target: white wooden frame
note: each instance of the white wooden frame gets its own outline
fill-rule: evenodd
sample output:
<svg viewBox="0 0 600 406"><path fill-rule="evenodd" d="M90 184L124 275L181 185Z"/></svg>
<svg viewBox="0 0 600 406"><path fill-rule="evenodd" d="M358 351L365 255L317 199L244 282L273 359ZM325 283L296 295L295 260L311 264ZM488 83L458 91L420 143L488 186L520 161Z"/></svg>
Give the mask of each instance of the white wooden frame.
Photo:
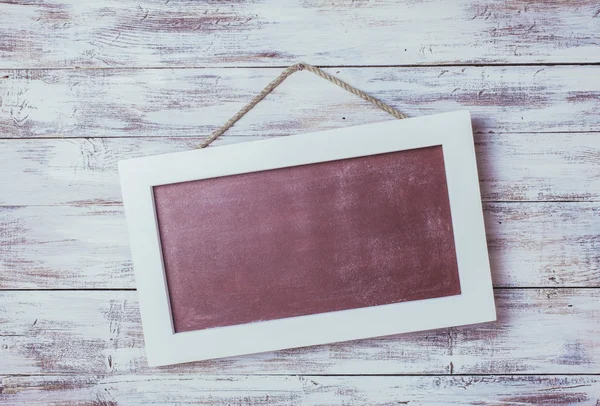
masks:
<svg viewBox="0 0 600 406"><path fill-rule="evenodd" d="M154 366L217 358L409 332L491 321L496 318L470 117L468 110L422 117L391 121L286 137L128 160L119 162L119 169L144 333L149 365ZM309 315L187 332L174 333L152 191L154 186L349 158L431 146L441 145L444 157L461 290L460 295Z"/></svg>

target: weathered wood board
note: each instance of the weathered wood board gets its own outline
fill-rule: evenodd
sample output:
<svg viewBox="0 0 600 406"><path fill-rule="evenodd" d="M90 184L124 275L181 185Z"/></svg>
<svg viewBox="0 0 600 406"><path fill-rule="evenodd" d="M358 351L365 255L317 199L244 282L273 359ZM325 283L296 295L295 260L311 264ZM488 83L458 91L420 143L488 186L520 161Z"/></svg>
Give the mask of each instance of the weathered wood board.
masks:
<svg viewBox="0 0 600 406"><path fill-rule="evenodd" d="M122 202L117 169L117 162L123 159L189 150L199 142L198 138L145 138L121 138L0 140L0 148L6 158L0 161L0 171L6 175L0 179L0 206L76 204L113 204ZM541 134L477 134L475 138L481 190L483 201L600 201L600 134L590 133L545 133ZM263 137L224 136L217 144L236 142L249 142Z"/></svg>
<svg viewBox="0 0 600 406"><path fill-rule="evenodd" d="M31 405L45 405L52 404L113 406L121 404L128 405L179 405L188 403L192 395L195 405L350 405L357 404L380 405L410 405L439 406L473 404L484 406L508 405L513 406L550 404L555 405L583 404L592 406L599 400L600 380L597 376L441 376L433 377L399 376L231 376L227 377L185 373L179 374L158 374L151 379L134 374L118 376L54 375L4 377L1 384L0 401Z"/></svg>
<svg viewBox="0 0 600 406"><path fill-rule="evenodd" d="M315 0L209 1L195 2L176 0L142 2L110 0L101 1L57 0L39 2L12 0L0 2L0 67L83 67L208 66L287 65L301 60L320 65L377 65L481 63L575 63L600 61L598 0L558 1L514 1L474 0L397 2L392 0L343 2Z"/></svg>
<svg viewBox="0 0 600 406"><path fill-rule="evenodd" d="M69 70L0 70L0 138L46 137L110 137L137 136L204 137L227 120L274 78L280 73L281 69L91 69ZM383 100L411 117L468 108L473 115L475 132L567 132L600 131L600 66L457 66L419 67L331 68L326 70L357 87ZM336 86L308 72L296 72L229 131L229 135L280 136L392 119L390 115Z"/></svg>
<svg viewBox="0 0 600 406"><path fill-rule="evenodd" d="M313 347L150 369L146 363L136 293L132 291L76 291L0 292L0 374L48 374L60 373L102 375L137 374L151 376L157 373L246 374L336 374L376 375L387 374L590 374L600 371L600 353L597 349L597 338L600 333L600 289L568 289L496 289L498 321L485 324Z"/></svg>
<svg viewBox="0 0 600 406"><path fill-rule="evenodd" d="M121 206L105 205L85 205L81 206L46 206L0 207L0 267L4 270L0 274L0 288L11 289L135 288L125 220ZM564 286L600 287L600 247L598 237L600 226L600 203L565 203L485 203L484 210L494 285L498 287L559 287Z"/></svg>

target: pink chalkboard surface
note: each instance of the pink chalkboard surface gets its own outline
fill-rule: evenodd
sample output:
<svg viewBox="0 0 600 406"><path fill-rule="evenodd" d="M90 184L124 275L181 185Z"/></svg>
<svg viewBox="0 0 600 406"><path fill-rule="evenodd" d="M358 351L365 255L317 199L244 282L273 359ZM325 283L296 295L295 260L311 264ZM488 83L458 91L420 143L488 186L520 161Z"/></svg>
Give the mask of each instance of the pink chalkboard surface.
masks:
<svg viewBox="0 0 600 406"><path fill-rule="evenodd" d="M431 147L195 181L154 186L154 197L165 271L175 332L181 332L394 303L461 294L442 148Z"/></svg>

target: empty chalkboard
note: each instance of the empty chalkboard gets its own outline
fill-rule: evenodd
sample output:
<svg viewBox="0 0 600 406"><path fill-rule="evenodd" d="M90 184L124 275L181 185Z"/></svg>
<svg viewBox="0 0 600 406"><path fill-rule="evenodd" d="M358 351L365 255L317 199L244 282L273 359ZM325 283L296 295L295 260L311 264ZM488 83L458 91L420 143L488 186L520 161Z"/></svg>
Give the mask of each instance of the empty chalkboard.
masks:
<svg viewBox="0 0 600 406"><path fill-rule="evenodd" d="M175 332L181 332L320 313L461 294L442 146L424 148L158 186L154 186L154 198L165 271Z"/></svg>

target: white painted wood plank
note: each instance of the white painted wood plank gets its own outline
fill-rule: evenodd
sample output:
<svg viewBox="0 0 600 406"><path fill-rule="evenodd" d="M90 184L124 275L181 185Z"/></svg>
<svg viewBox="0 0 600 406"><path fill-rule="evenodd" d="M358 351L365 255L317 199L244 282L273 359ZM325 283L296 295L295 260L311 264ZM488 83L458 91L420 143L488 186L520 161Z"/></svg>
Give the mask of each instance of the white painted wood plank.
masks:
<svg viewBox="0 0 600 406"><path fill-rule="evenodd" d="M190 150L200 139L178 138L134 138L112 139L93 138L89 139L48 140L0 140L0 171L3 175L0 179L0 205L52 205L56 204L121 203L121 195L116 163L121 159ZM600 133L559 133L554 134L478 134L475 138L482 196L484 201L544 201L600 201ZM261 137L224 136L216 145L237 142L248 142Z"/></svg>
<svg viewBox="0 0 600 406"><path fill-rule="evenodd" d="M494 285L499 287L574 286L600 287L600 204L560 203L556 204L542 203L517 204L513 203L489 203L484 206L484 214L492 274Z"/></svg>
<svg viewBox="0 0 600 406"><path fill-rule="evenodd" d="M0 292L0 374L40 374L59 373L101 375L136 374L150 376L157 373L240 374L442 374L566 374L597 373L600 369L600 353L597 349L600 332L600 289L511 289L496 291L498 321L479 325L297 349L159 368L147 368L137 302L136 291L76 291Z"/></svg>
<svg viewBox="0 0 600 406"><path fill-rule="evenodd" d="M398 405L404 404L433 406L460 405L472 405L491 406L502 405L515 406L548 404L565 405L593 405L600 400L600 378L596 376L452 376L432 377L402 376L234 376L226 377L197 374L174 374L159 373L149 376L130 375L97 377L91 376L5 376L1 382L0 400L10 404L45 405L57 403L65 406L86 404L101 405L178 405L186 403L216 405Z"/></svg>
<svg viewBox="0 0 600 406"><path fill-rule="evenodd" d="M0 281L0 288L20 287L36 289L41 288L131 288L135 286L129 248L128 236L122 207L109 206L33 207L0 207Z"/></svg>
<svg viewBox="0 0 600 406"><path fill-rule="evenodd" d="M125 220L121 206L103 205L49 206L0 207L0 288L12 289L135 288ZM598 235L600 228L600 203L487 203L484 208L493 280L496 287L523 287L600 286L600 249Z"/></svg>
<svg viewBox="0 0 600 406"><path fill-rule="evenodd" d="M281 72L281 68L265 69L164 69L0 70L0 138L49 137L110 137L139 136L204 137L226 121ZM600 131L600 66L535 66L505 67L353 68L326 69L331 73L394 106L410 116L416 116L465 109L472 110L475 132L557 132ZM230 130L229 135L254 135L267 136L292 134L388 120L392 117L366 102L309 72L297 72Z"/></svg>
<svg viewBox="0 0 600 406"><path fill-rule="evenodd" d="M483 199L491 201L495 200L506 201L520 200L541 201L596 201L600 199L600 133L588 133L568 134L554 133L552 134L482 134L475 136L480 184Z"/></svg>
<svg viewBox="0 0 600 406"><path fill-rule="evenodd" d="M501 2L492 0L416 1L399 3L395 1L355 1L351 3L314 0L271 0L236 2L153 1L141 3L130 1L106 0L102 2L74 0L55 0L40 2L14 0L0 3L0 66L6 67L223 66L259 65L285 65L302 60L315 64L389 65L408 64L571 62L600 62L598 4L596 0L552 2L536 1Z"/></svg>

